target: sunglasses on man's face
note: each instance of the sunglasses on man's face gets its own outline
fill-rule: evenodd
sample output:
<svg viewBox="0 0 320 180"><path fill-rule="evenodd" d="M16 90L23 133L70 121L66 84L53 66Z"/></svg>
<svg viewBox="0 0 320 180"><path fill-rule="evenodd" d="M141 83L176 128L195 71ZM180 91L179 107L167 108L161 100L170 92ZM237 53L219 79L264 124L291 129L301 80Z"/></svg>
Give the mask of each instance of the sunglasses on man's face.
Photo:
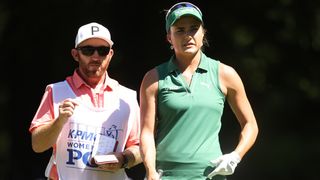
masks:
<svg viewBox="0 0 320 180"><path fill-rule="evenodd" d="M105 56L109 54L110 48L111 47L104 46L100 46L96 47L92 46L85 46L81 47L77 47L76 49L81 51L83 55L88 56L92 56L96 50L98 52L99 56Z"/></svg>

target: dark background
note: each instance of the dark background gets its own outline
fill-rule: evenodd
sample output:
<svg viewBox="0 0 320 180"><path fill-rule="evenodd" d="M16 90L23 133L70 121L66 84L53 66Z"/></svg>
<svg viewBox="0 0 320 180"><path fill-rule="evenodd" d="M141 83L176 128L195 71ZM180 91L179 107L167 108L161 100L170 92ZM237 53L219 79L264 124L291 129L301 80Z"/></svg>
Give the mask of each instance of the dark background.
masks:
<svg viewBox="0 0 320 180"><path fill-rule="evenodd" d="M210 1L189 1L199 6L204 15L205 26L208 31L207 36L210 46L204 51L207 55L234 67L243 79L249 99L255 112L260 130L257 142L239 164L234 175L229 177L230 180L255 179L263 180L318 179L320 146L319 139L320 77L319 73L320 47L320 1L308 0L253 0L231 1L214 0ZM42 1L0 0L0 57L1 63L0 110L1 114L0 139L0 179L20 179L43 180L45 167L52 151L37 154L32 151L28 129L39 104L47 84L59 81L72 74L76 64L69 53L73 46L78 27L89 22L96 21L106 26L110 30L114 43L115 55L109 68L109 74L122 84L138 91L140 83L145 72L154 66L167 60L171 53L165 38L165 23L163 10L168 8L177 1L70 0ZM221 144L224 152L228 153L233 149L237 141L239 130L235 117L226 103L221 134ZM141 164L127 172L135 179L141 179L144 175L144 168Z"/></svg>

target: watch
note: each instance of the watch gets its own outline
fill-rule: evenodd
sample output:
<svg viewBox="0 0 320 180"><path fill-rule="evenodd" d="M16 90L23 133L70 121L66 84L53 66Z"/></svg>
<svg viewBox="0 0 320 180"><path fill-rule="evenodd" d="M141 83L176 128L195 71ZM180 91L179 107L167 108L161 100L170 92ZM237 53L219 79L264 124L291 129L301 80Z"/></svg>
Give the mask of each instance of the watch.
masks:
<svg viewBox="0 0 320 180"><path fill-rule="evenodd" d="M124 154L126 153L122 153L123 157L123 163L121 167L122 168L127 168L128 166L128 157Z"/></svg>

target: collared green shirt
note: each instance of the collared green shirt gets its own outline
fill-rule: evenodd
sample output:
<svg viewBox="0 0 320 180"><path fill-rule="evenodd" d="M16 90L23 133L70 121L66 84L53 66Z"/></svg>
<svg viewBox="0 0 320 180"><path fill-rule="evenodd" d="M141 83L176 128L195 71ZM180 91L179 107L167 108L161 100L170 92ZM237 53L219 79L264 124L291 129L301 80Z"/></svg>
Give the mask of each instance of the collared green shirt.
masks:
<svg viewBox="0 0 320 180"><path fill-rule="evenodd" d="M225 97L221 90L219 82L219 61L209 58L202 52L200 63L193 76L189 87L181 72L174 63L174 56L168 61L156 67L159 75L158 91L157 122L156 144L157 148L157 168L164 170L164 179L173 179L181 177L187 177L193 179L205 179L204 172L209 165L209 161L221 155L222 153L220 147L219 139L218 135L221 128L221 117L223 112Z"/></svg>

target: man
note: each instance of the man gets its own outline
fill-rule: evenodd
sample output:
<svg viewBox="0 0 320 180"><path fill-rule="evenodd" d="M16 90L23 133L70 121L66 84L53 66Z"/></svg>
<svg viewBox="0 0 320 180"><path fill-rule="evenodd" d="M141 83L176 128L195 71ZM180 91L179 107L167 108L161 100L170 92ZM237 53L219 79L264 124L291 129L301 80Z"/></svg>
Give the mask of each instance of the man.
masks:
<svg viewBox="0 0 320 180"><path fill-rule="evenodd" d="M140 118L136 92L121 85L115 80L109 77L107 71L110 62L114 53L112 48L113 42L109 30L100 24L94 22L81 26L78 30L75 42L75 47L71 51L72 58L79 63L72 76L67 77L65 81L54 83L47 86L40 105L34 117L29 130L32 135L32 147L35 152L40 153L53 147L53 154L47 167L46 172L46 176L50 179L90 179L121 180L128 179L124 169L137 165L141 162L139 148ZM114 161L108 163L106 157L111 157ZM112 156L103 156L107 154Z"/></svg>

